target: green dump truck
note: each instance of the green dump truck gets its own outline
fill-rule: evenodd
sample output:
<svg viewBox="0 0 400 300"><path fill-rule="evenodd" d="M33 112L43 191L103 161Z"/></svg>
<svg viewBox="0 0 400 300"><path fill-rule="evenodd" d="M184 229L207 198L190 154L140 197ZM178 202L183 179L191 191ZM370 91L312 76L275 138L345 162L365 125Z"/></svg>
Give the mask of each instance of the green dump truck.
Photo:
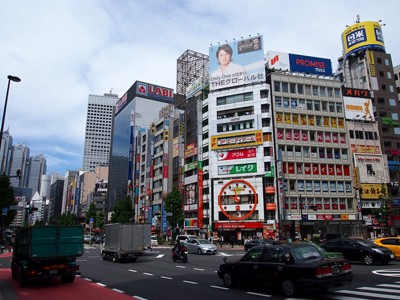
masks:
<svg viewBox="0 0 400 300"><path fill-rule="evenodd" d="M65 282L73 282L76 275L80 274L79 270L79 266L76 262L76 257L83 256L83 230L81 226L46 226L44 227L32 227L19 229L16 234L11 265L11 269L12 277L19 280L22 287L26 285L29 281L36 279L54 277L58 277Z"/></svg>

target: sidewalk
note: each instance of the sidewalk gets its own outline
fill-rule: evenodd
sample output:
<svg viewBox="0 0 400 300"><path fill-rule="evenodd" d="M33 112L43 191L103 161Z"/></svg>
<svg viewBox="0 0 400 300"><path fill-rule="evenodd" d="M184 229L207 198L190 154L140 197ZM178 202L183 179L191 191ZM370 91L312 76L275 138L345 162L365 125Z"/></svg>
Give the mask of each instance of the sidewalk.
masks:
<svg viewBox="0 0 400 300"><path fill-rule="evenodd" d="M0 268L0 300L18 300L18 298L15 292L13 285L13 280L11 276L11 272L10 268ZM6 249L3 253L0 253L0 258L12 257L12 252Z"/></svg>

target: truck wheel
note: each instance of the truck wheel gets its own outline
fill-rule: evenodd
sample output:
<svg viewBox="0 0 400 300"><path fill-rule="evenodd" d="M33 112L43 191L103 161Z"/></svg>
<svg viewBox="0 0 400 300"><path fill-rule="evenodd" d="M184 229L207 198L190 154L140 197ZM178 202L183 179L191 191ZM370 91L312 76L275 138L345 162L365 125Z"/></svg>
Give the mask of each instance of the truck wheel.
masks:
<svg viewBox="0 0 400 300"><path fill-rule="evenodd" d="M66 274L68 275L63 275L61 276L61 280L64 282L73 282L75 279L75 274Z"/></svg>
<svg viewBox="0 0 400 300"><path fill-rule="evenodd" d="M116 253L115 252L112 258L113 263L114 262L118 262L119 258L119 255Z"/></svg>

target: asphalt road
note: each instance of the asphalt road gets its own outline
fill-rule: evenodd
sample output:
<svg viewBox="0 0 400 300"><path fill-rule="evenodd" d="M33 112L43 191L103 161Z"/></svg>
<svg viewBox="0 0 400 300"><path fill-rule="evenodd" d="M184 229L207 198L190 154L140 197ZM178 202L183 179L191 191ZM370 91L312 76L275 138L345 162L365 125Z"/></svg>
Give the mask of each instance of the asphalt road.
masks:
<svg viewBox="0 0 400 300"><path fill-rule="evenodd" d="M138 299L157 300L169 299L183 296L189 300L222 299L258 299L262 298L277 299L285 299L278 289L255 286L250 286L240 289L226 289L216 273L219 265L224 257L228 259L239 259L245 252L240 248L220 248L218 255L204 255L190 254L188 263L172 262L170 249L162 248L156 248L151 252L147 252L135 262L117 263L102 260L97 249L87 249L87 253L80 260L82 277L107 285L107 287L122 291L127 295L133 296ZM350 297L356 297L360 299L398 299L400 295L400 261L396 261L388 265L379 265L367 266L357 262L352 263L354 276L352 284L319 294L306 294L300 295L301 299L350 299Z"/></svg>
<svg viewBox="0 0 400 300"><path fill-rule="evenodd" d="M54 298L59 300L68 299L123 299L158 300L180 298L194 300L233 299L285 299L277 288L250 286L244 288L228 289L224 287L216 272L224 256L231 260L240 258L245 252L240 248L219 248L218 255L205 255L189 254L189 262L172 262L170 248L157 247L152 251L148 251L135 262L119 263L108 261L103 261L96 246L86 246L84 255L78 259L82 275L71 284L55 283L46 283L28 288L21 289L16 282L12 280L9 270L9 257L0 257L0 288L4 295L17 295L14 299L29 300ZM317 294L309 294L305 293L296 299L358 299L399 299L400 293L400 260L387 265L381 265L367 266L360 263L352 263L354 279L352 284L323 293ZM8 292L12 289L14 293Z"/></svg>

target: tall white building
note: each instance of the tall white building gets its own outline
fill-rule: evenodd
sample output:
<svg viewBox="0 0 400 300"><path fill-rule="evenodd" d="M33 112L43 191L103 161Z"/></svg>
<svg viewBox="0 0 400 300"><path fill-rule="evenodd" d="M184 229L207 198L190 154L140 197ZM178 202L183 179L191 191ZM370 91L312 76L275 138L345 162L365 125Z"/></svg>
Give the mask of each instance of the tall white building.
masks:
<svg viewBox="0 0 400 300"><path fill-rule="evenodd" d="M98 95L89 95L87 112L87 116L84 147L83 166L83 171L90 172L94 172L97 165L108 166L110 147L113 111L117 101L119 100L118 95L109 93L110 94Z"/></svg>

